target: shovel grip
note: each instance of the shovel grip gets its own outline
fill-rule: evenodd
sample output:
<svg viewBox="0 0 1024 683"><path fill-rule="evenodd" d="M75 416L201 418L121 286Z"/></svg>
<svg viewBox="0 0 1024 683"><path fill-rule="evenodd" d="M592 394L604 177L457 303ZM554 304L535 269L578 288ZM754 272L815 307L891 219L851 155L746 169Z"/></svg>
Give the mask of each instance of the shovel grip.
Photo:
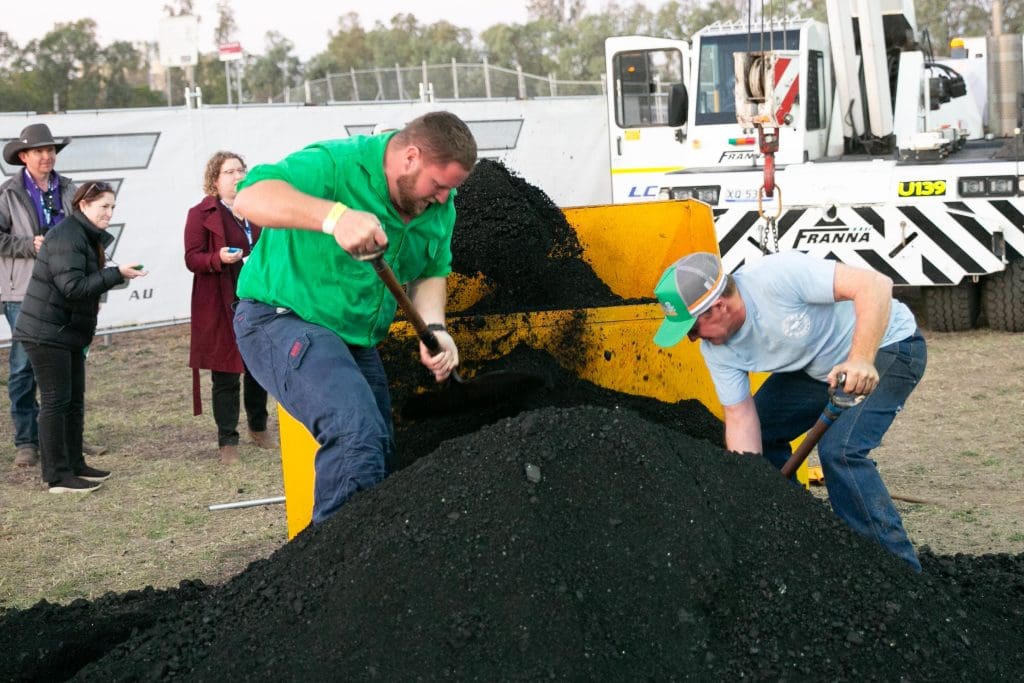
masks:
<svg viewBox="0 0 1024 683"><path fill-rule="evenodd" d="M804 438L781 469L781 473L788 479L792 476L809 455L826 431L845 409L830 400L817 421L807 433Z"/></svg>
<svg viewBox="0 0 1024 683"><path fill-rule="evenodd" d="M395 298L406 317L415 329L417 335L433 356L440 353L442 349L436 336L415 308L411 300L387 263L383 260L383 255L379 255L369 261L377 274Z"/></svg>

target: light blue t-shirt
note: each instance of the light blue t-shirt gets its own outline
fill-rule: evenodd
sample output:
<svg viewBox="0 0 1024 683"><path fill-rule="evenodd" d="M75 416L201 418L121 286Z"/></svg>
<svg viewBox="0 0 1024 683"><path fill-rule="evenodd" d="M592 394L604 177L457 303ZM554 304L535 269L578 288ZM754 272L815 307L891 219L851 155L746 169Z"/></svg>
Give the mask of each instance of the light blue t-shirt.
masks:
<svg viewBox="0 0 1024 683"><path fill-rule="evenodd" d="M701 351L712 376L719 400L725 406L740 403L751 395L748 372L789 372L802 370L815 379L825 381L834 366L846 360L850 350L855 323L853 301L834 301L835 262L809 256L796 250L767 256L743 267L733 275L746 309L746 318L741 328L724 344L718 346L702 339ZM893 299L888 325L879 347L900 341L912 335L917 328L913 315L905 304Z"/></svg>

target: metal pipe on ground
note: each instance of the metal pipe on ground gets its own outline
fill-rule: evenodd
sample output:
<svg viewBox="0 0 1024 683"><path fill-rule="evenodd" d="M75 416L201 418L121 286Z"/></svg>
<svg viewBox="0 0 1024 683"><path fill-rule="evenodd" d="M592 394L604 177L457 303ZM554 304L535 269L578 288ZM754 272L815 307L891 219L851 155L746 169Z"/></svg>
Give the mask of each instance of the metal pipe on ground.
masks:
<svg viewBox="0 0 1024 683"><path fill-rule="evenodd" d="M285 503L285 496L279 496L270 498L241 501L231 503L213 504L208 506L208 511L216 511L230 509L236 509Z"/></svg>

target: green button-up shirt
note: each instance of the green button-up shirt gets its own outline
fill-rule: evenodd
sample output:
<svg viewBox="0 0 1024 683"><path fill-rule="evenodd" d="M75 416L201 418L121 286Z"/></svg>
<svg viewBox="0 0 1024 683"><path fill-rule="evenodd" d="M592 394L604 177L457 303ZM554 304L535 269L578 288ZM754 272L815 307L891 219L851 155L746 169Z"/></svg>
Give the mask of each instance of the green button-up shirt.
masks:
<svg viewBox="0 0 1024 683"><path fill-rule="evenodd" d="M266 227L242 270L237 291L238 296L290 309L303 319L335 331L348 344L373 347L383 339L394 317L397 303L368 263L357 261L337 245L333 236L306 230ZM446 276L451 270L451 238L455 219L454 190L445 204L433 204L406 225L390 200L383 164L384 151L390 135L365 136L315 143L275 164L256 165L239 185L240 189L268 179L283 180L305 194L340 202L351 208L372 213L379 217L389 241L385 258L402 284L420 279Z"/></svg>

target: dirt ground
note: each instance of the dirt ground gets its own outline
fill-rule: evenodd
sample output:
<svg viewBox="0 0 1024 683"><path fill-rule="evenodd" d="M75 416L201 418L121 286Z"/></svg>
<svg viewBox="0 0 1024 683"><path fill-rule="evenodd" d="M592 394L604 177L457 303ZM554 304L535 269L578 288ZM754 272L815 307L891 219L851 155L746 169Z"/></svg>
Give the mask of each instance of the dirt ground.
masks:
<svg viewBox="0 0 1024 683"><path fill-rule="evenodd" d="M1024 335L1001 333L984 329L955 333L938 333L924 330L930 353L925 377L886 436L883 447L875 451L875 459L893 496L926 501L918 504L896 500L911 540L918 546L926 545L939 554L969 553L1024 552Z"/></svg>
<svg viewBox="0 0 1024 683"><path fill-rule="evenodd" d="M914 310L928 345L928 365L923 379L873 455L902 516L909 536L917 547L927 547L937 554L1024 553L1024 335L997 332L984 328L967 332L945 333L928 330L918 289L905 287L896 294ZM824 486L812 486L813 494L827 500ZM817 465L816 454L812 454L807 463Z"/></svg>
<svg viewBox="0 0 1024 683"><path fill-rule="evenodd" d="M197 579L210 584L221 583L243 570L250 562L269 555L287 539L283 505L218 512L208 512L208 505L283 496L280 454L253 447L243 433L240 465L228 468L217 462L216 428L210 410L210 374L203 373L204 414L192 416L191 373L187 366L189 337L188 324L127 333L94 340L87 363L86 439L109 448L106 454L88 459L90 464L114 473L99 491L84 498L48 494L38 468L14 468L13 436L6 385L0 389L0 608L27 607L43 599L64 605L79 598L94 599L110 591L119 593L151 586L158 588L176 587L182 580ZM6 383L8 351L0 350L0 383ZM276 410L270 415L276 432Z"/></svg>

